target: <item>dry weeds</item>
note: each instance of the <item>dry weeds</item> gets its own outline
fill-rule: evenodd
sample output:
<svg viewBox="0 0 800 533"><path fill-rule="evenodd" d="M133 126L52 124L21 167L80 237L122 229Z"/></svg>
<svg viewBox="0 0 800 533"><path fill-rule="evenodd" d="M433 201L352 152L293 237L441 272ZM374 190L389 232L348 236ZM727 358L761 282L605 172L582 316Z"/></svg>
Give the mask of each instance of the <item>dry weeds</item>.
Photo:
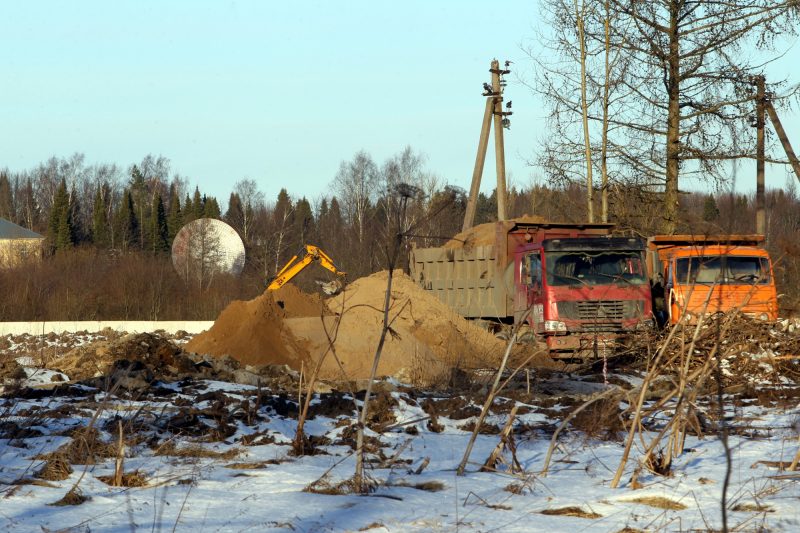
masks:
<svg viewBox="0 0 800 533"><path fill-rule="evenodd" d="M239 456L244 451L235 447L225 451L219 451L211 450L202 446L194 445L185 446L179 448L172 440L155 449L155 456L168 456L188 458L204 458L230 460Z"/></svg>
<svg viewBox="0 0 800 533"><path fill-rule="evenodd" d="M89 500L77 487L73 487L59 500L48 505L55 506L71 506L80 505Z"/></svg>
<svg viewBox="0 0 800 533"><path fill-rule="evenodd" d="M731 508L732 511L742 512L761 513L769 513L774 512L774 509L768 506L755 503L739 503Z"/></svg>
<svg viewBox="0 0 800 533"><path fill-rule="evenodd" d="M591 511L586 511L579 507L575 506L569 506L567 507L552 509L547 509L540 511L540 514L560 516L569 516L590 519L595 519L602 518L602 515Z"/></svg>
<svg viewBox="0 0 800 533"><path fill-rule="evenodd" d="M628 503L635 503L657 508L668 510L683 510L687 509L687 506L679 502L665 497L657 496L643 496L637 498L621 500L620 501Z"/></svg>
<svg viewBox="0 0 800 533"><path fill-rule="evenodd" d="M56 452L46 456L45 463L36 473L36 477L43 480L52 481L62 481L68 478L73 471L69 462L64 454Z"/></svg>
<svg viewBox="0 0 800 533"><path fill-rule="evenodd" d="M115 483L115 475L97 476L97 479L110 486L127 487L143 487L147 486L147 477L142 473L136 470L122 474L120 483Z"/></svg>

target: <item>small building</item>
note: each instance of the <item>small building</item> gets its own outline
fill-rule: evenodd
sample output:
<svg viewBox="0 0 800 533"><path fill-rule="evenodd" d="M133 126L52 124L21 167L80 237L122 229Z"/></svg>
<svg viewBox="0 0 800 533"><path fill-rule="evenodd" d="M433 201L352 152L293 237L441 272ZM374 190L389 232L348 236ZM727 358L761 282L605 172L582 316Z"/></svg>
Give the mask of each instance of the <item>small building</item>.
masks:
<svg viewBox="0 0 800 533"><path fill-rule="evenodd" d="M11 268L25 263L32 260L37 261L41 259L42 255L44 237L39 234L11 222L5 219L0 218L0 268Z"/></svg>

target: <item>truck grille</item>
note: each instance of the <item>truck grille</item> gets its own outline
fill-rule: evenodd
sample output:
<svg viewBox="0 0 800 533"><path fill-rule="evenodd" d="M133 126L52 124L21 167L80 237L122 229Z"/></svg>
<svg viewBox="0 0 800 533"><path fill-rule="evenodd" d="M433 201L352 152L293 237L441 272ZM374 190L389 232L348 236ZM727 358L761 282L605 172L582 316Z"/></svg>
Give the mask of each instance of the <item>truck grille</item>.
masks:
<svg viewBox="0 0 800 533"><path fill-rule="evenodd" d="M618 301L609 300L607 301L581 301L557 302L557 309L560 318L567 319L590 320L595 321L606 322L634 318L641 314L644 307L644 301L630 301L632 300Z"/></svg>
<svg viewBox="0 0 800 533"><path fill-rule="evenodd" d="M619 322L592 322L583 324L574 331L589 332L599 332L603 333L616 332L622 332L623 328Z"/></svg>

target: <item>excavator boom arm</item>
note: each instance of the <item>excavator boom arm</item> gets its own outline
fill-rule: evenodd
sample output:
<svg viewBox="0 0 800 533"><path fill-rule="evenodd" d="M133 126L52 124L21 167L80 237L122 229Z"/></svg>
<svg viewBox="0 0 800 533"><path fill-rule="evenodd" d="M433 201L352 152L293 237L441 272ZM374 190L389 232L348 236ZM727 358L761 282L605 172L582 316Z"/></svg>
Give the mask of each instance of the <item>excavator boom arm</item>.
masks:
<svg viewBox="0 0 800 533"><path fill-rule="evenodd" d="M338 276L343 276L346 274L336 268L331 258L323 251L317 247L312 245L304 245L305 255L298 261L299 254L292 257L287 263L279 272L275 279L269 285L267 290L277 290L292 279L310 264L314 261L317 261L325 268Z"/></svg>

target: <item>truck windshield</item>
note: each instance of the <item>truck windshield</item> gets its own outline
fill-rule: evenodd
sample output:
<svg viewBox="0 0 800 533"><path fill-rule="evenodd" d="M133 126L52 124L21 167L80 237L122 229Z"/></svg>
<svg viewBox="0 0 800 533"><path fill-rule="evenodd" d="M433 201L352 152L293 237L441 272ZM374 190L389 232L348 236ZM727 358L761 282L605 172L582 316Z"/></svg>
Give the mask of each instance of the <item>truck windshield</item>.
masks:
<svg viewBox="0 0 800 533"><path fill-rule="evenodd" d="M618 282L639 285L647 283L642 254L640 250L626 251L612 251L548 252L546 258L546 275L547 283L552 286L575 285L605 285Z"/></svg>
<svg viewBox="0 0 800 533"><path fill-rule="evenodd" d="M770 272L768 259L761 257L727 256L699 256L688 258L681 258L676 260L676 277L679 284L693 283L711 284L715 283L734 284L765 284L770 282Z"/></svg>

